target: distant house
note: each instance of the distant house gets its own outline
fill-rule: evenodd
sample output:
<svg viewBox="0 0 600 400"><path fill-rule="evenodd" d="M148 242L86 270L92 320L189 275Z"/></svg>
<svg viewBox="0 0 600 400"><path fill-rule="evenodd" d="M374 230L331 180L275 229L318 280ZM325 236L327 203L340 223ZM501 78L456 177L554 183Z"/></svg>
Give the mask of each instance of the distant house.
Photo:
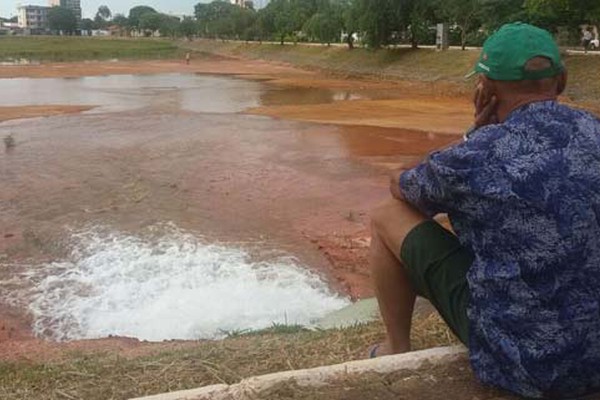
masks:
<svg viewBox="0 0 600 400"><path fill-rule="evenodd" d="M17 21L18 28L22 29L25 33L32 34L41 34L46 33L49 29L48 11L50 10L50 7L30 5L18 7L18 23Z"/></svg>
<svg viewBox="0 0 600 400"><path fill-rule="evenodd" d="M91 31L91 36L99 37L102 36L111 36L111 32L107 29L96 29Z"/></svg>
<svg viewBox="0 0 600 400"><path fill-rule="evenodd" d="M111 25L106 28L106 29L109 33L110 36L129 36L129 29L122 27L118 25Z"/></svg>
<svg viewBox="0 0 600 400"><path fill-rule="evenodd" d="M23 29L19 28L18 22L6 22L2 21L4 22L0 22L0 35L8 35L20 33Z"/></svg>

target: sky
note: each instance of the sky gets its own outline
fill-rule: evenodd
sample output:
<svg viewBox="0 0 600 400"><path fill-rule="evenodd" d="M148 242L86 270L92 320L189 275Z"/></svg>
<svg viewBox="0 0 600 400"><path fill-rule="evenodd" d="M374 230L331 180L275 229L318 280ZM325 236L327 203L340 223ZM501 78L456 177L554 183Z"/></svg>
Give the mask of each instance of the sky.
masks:
<svg viewBox="0 0 600 400"><path fill-rule="evenodd" d="M100 5L107 5L111 10L113 14L120 13L127 15L129 10L136 5L148 5L160 12L177 15L193 15L194 7L198 2L208 2L208 0L204 1L194 0L103 0L81 0L84 18L93 18L97 10ZM48 0L0 0L0 16L5 17L9 17L17 15L17 7L20 5L48 5Z"/></svg>

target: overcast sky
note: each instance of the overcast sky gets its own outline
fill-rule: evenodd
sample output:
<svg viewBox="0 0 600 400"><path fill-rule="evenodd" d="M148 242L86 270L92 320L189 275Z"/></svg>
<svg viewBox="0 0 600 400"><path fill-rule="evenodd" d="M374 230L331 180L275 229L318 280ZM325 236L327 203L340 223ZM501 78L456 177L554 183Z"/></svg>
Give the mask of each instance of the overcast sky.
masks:
<svg viewBox="0 0 600 400"><path fill-rule="evenodd" d="M107 5L115 15L117 13L127 14L130 8L137 5L148 5L156 9L161 12L179 15L192 15L194 10L194 5L200 2L207 2L208 0L203 1L197 0L143 0L139 1L133 0L81 0L84 18L93 18L97 10L100 5ZM0 16L7 17L17 15L17 7L20 5L48 5L48 0L0 0Z"/></svg>

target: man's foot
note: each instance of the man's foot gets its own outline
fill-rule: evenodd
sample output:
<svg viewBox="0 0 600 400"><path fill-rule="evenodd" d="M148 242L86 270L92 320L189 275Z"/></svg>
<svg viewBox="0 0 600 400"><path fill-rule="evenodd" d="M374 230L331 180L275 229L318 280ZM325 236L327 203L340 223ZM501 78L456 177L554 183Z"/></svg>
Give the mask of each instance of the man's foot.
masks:
<svg viewBox="0 0 600 400"><path fill-rule="evenodd" d="M368 353L368 357L371 358L376 358L395 354L391 351L391 348L387 342L382 342L384 343L377 344L370 347Z"/></svg>

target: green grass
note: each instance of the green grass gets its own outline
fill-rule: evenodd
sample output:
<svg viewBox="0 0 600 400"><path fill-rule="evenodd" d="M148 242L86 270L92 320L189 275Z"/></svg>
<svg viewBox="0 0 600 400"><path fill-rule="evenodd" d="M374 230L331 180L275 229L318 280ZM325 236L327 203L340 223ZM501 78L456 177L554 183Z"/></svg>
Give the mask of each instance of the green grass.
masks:
<svg viewBox="0 0 600 400"><path fill-rule="evenodd" d="M318 70L334 76L341 77L383 80L400 80L426 82L435 85L435 93L442 95L461 95L470 96L473 88L473 81L465 81L464 77L472 68L479 54L478 51L451 50L446 52L440 52L430 49L411 49L407 48L372 50L360 48L350 51L344 47L338 47L266 44L229 42L202 40L189 43L182 43L183 47L200 52L226 56L232 56L288 63L301 68ZM600 98L600 56L573 55L564 57L569 71L569 83L566 94L575 102L598 103Z"/></svg>
<svg viewBox="0 0 600 400"><path fill-rule="evenodd" d="M67 399L71 398L92 400L121 399L223 383L235 383L246 377L287 370L309 368L364 358L369 346L383 340L383 325L378 322L340 330L310 331L294 326L287 328L276 326L261 332L231 337L221 341L200 341L196 343L188 343L179 348L132 357L124 357L116 352L92 353L78 352L64 355L60 360L47 362L26 361L12 362L0 362L0 398L4 400L29 399ZM413 340L416 349L420 349L456 343L446 327L436 314L415 322Z"/></svg>
<svg viewBox="0 0 600 400"><path fill-rule="evenodd" d="M181 53L174 41L142 38L138 39L118 38L69 37L47 36L30 36L28 37L0 37L0 60L15 59L27 59L35 61L66 61L116 59L148 59L171 58Z"/></svg>

